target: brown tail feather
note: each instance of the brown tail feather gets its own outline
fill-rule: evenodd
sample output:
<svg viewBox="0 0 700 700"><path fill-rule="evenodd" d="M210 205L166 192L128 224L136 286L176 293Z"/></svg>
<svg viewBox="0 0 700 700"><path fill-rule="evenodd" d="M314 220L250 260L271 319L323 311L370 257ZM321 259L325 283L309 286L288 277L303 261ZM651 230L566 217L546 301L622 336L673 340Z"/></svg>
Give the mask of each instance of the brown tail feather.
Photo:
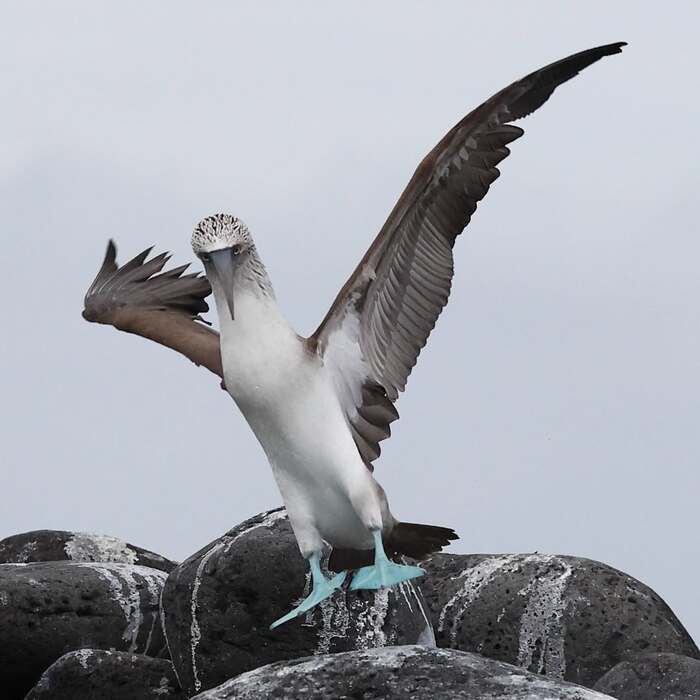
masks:
<svg viewBox="0 0 700 700"><path fill-rule="evenodd" d="M459 538L453 529L444 527L412 523L398 522L387 537L386 544L387 550L419 560L439 551L451 541Z"/></svg>
<svg viewBox="0 0 700 700"><path fill-rule="evenodd" d="M439 551L453 540L458 539L458 535L450 528L420 524L399 522L394 527L390 534L383 540L388 556L404 555L419 560ZM374 557L374 550L362 550L334 548L331 553L327 567L332 571L341 571L351 569L355 569L372 564Z"/></svg>

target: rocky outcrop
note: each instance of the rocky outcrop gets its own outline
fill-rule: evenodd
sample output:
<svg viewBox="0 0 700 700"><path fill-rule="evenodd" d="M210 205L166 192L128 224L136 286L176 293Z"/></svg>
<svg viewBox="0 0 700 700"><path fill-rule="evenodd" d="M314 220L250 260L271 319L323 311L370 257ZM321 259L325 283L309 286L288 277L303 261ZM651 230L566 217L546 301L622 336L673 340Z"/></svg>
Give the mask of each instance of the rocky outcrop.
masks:
<svg viewBox="0 0 700 700"><path fill-rule="evenodd" d="M407 583L395 590L349 592L346 587L305 616L270 631L269 625L296 604L309 590L308 564L301 557L284 510L275 510L251 518L182 563L168 576L162 599L164 624L172 660L183 688L192 693L217 685L231 677L270 662L324 653L410 643L434 643L431 626L424 612L424 604L418 589Z"/></svg>
<svg viewBox="0 0 700 700"><path fill-rule="evenodd" d="M154 700L185 700L184 694L180 691L170 662L138 654L90 649L83 649L65 654L46 670L35 687L30 691L25 700Z"/></svg>
<svg viewBox="0 0 700 700"><path fill-rule="evenodd" d="M116 539L42 530L0 541L0 558L16 560L0 565L0 698L19 700L33 687L27 700L73 698L133 700L156 697L217 699L271 697L300 699L335 697L380 698L470 698L586 700L606 697L641 700L700 700L700 652L668 606L648 586L604 564L574 557L533 554L509 555L436 555L424 564L428 575L392 590L349 592L350 578L332 597L302 617L271 631L268 626L308 594L311 580L283 509L273 510L247 520L166 573L173 563ZM139 566L136 561L149 561L160 568ZM601 695L565 681L606 693Z"/></svg>
<svg viewBox="0 0 700 700"><path fill-rule="evenodd" d="M672 654L645 654L619 664L612 669L596 683L595 689L608 694L619 700L700 700L700 660Z"/></svg>
<svg viewBox="0 0 700 700"><path fill-rule="evenodd" d="M549 676L591 686L618 662L643 652L670 652L698 659L700 653L688 634L671 610L654 591L626 574L598 562L574 557L535 554L506 555L436 555L424 565L429 574L418 581L431 611L438 646L471 651Z"/></svg>
<svg viewBox="0 0 700 700"><path fill-rule="evenodd" d="M611 700L609 696L560 681L539 676L509 665L472 654L453 650L433 649L417 646L402 646L325 655L269 665L244 674L197 696L191 700L259 700L264 697L279 700L325 700L329 698L353 698L393 700L473 700L593 700Z"/></svg>
<svg viewBox="0 0 700 700"><path fill-rule="evenodd" d="M58 530L37 530L10 536L0 541L0 563L25 563L50 561L107 562L142 565L167 572L172 570L177 564L157 554L128 543L118 538L109 536Z"/></svg>
<svg viewBox="0 0 700 700"><path fill-rule="evenodd" d="M21 698L36 682L47 667L67 652L83 648L111 649L155 655L163 650L164 641L159 620L159 597L166 574L158 570L134 565L110 563L43 562L26 564L0 564L0 686L4 698Z"/></svg>

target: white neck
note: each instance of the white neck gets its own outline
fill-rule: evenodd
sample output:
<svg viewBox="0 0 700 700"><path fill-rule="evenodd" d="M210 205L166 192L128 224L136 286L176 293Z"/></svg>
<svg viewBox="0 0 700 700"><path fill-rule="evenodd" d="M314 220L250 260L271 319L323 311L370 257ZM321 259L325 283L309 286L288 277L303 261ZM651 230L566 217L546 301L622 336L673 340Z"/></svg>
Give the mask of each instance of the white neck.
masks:
<svg viewBox="0 0 700 700"><path fill-rule="evenodd" d="M302 347L299 337L287 322L278 306L267 273L253 248L235 273L233 294L234 319L230 315L223 290L215 275L212 284L218 314L221 333L221 351L225 383L228 391L238 401L268 385L272 378L283 372L291 357L297 355Z"/></svg>

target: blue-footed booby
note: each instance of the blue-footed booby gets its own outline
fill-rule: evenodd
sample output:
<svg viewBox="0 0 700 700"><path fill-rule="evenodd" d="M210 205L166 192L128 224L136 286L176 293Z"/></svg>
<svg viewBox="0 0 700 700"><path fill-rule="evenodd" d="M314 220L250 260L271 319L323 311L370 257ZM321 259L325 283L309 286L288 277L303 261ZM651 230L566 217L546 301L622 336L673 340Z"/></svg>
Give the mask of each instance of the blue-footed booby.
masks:
<svg viewBox="0 0 700 700"><path fill-rule="evenodd" d="M404 523L392 515L385 492L373 476L373 464L398 415L394 405L449 295L453 273L453 245L499 173L498 164L511 153L507 146L525 133L512 123L538 109L560 85L600 58L621 52L624 41L583 51L539 69L495 94L454 126L420 164L378 235L341 291L317 330L309 338L299 336L284 318L248 227L235 215L219 214L205 218L195 228L191 242L214 292L221 336L202 325L199 313L206 310L207 281L180 268L163 273L165 254L146 262L148 250L118 269L111 241L104 264L86 297L84 317L153 339L179 351L219 376L260 442L274 474L302 555L309 561L313 586L310 595L297 607L272 624L272 628L299 615L332 594L347 576L345 570L328 579L319 565L325 543L333 547L329 567L335 571L364 564L353 576L350 589L372 589L391 586L424 574L419 566L391 561L396 553L420 560L457 538L450 528Z"/></svg>

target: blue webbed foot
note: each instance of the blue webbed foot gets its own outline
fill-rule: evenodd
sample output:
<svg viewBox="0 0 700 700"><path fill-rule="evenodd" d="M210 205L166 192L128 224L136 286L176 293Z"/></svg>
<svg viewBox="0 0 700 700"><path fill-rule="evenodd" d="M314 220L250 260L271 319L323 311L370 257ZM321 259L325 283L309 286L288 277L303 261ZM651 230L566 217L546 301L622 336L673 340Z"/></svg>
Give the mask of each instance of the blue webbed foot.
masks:
<svg viewBox="0 0 700 700"><path fill-rule="evenodd" d="M425 574L425 570L420 567L398 564L388 560L385 562L379 562L374 565L363 567L357 571L350 586L350 590L357 590L366 589L371 590L393 586L405 581L416 578Z"/></svg>
<svg viewBox="0 0 700 700"><path fill-rule="evenodd" d="M376 530L372 532L375 542L375 565L363 567L357 571L350 586L350 590L373 590L390 587L409 580L416 578L425 574L425 570L420 567L394 563L388 559L384 550L380 531Z"/></svg>
<svg viewBox="0 0 700 700"><path fill-rule="evenodd" d="M313 580L313 588L309 596L298 606L282 617L278 619L269 626L271 630L299 616L308 611L327 598L331 596L334 591L342 585L347 575L346 571L340 573L327 580L320 570L319 561L319 555L316 554L311 557L310 561Z"/></svg>

